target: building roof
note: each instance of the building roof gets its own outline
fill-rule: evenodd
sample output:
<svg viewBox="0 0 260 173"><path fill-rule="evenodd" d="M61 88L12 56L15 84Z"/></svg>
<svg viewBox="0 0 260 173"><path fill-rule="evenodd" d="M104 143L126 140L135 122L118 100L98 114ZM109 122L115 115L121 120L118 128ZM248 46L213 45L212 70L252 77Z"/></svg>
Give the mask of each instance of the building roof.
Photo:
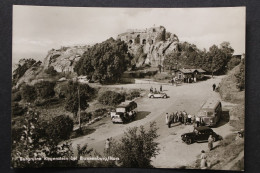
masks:
<svg viewBox="0 0 260 173"><path fill-rule="evenodd" d="M185 74L190 73L194 73L196 71L200 73L204 73L206 72L202 69L180 69L176 71L180 71Z"/></svg>
<svg viewBox="0 0 260 173"><path fill-rule="evenodd" d="M197 71L201 73L203 73L207 72L200 68L195 70L197 70Z"/></svg>
<svg viewBox="0 0 260 173"><path fill-rule="evenodd" d="M197 69L181 69L178 71L181 71L183 73L192 73Z"/></svg>

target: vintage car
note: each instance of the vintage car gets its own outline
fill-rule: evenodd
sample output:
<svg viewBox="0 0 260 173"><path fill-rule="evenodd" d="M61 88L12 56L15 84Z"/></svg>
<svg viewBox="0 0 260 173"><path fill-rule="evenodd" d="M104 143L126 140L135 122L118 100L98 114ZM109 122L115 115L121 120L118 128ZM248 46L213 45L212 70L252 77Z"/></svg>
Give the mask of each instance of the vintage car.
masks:
<svg viewBox="0 0 260 173"><path fill-rule="evenodd" d="M126 123L134 120L137 114L135 110L137 107L137 103L133 101L126 101L124 102L123 102L119 105L116 108L115 112L111 112L111 119L113 123Z"/></svg>
<svg viewBox="0 0 260 173"><path fill-rule="evenodd" d="M216 141L221 139L221 137L217 134L210 128L206 126L202 126L200 127L195 127L193 132L187 133L182 134L181 137L184 142L188 144L191 144L195 142L200 142L207 141L210 135L212 135L213 141Z"/></svg>
<svg viewBox="0 0 260 173"><path fill-rule="evenodd" d="M148 98L167 98L168 97L166 93L155 92L151 92L148 94Z"/></svg>

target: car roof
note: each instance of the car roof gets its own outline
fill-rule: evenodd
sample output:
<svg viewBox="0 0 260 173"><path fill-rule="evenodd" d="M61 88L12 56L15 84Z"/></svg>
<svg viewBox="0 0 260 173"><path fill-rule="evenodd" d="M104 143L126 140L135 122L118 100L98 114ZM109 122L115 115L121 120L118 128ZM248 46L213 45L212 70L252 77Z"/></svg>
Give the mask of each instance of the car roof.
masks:
<svg viewBox="0 0 260 173"><path fill-rule="evenodd" d="M198 127L195 127L196 130L201 131L208 130L212 130L212 129L206 126L202 126Z"/></svg>

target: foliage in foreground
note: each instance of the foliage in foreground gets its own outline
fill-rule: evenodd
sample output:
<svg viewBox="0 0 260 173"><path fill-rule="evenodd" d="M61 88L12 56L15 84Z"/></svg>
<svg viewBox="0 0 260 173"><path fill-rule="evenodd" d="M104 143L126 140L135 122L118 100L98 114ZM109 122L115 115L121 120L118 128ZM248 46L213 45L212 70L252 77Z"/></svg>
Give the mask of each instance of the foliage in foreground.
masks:
<svg viewBox="0 0 260 173"><path fill-rule="evenodd" d="M66 139L69 134L71 133L73 126L71 128L71 121L67 117L61 116L50 123L40 123L39 118L39 113L35 112L30 109L26 114L24 124L22 128L18 129L12 129L12 151L11 155L12 159L12 167L18 168L29 167L48 167L71 166L75 166L77 162L71 159L73 156L72 148L70 143L66 143L58 145L59 141ZM54 158L60 158L58 157L64 158L69 160L47 160Z"/></svg>
<svg viewBox="0 0 260 173"><path fill-rule="evenodd" d="M117 157L120 159L120 163L122 167L146 168L148 168L152 167L151 162L151 158L156 156L159 152L158 143L154 140L160 136L157 133L158 127L157 129L156 124L157 123L153 122L150 125L149 129L147 132L144 128L144 126L130 128L125 132L123 137L118 141L114 141L111 145L112 145L111 152L112 156Z"/></svg>

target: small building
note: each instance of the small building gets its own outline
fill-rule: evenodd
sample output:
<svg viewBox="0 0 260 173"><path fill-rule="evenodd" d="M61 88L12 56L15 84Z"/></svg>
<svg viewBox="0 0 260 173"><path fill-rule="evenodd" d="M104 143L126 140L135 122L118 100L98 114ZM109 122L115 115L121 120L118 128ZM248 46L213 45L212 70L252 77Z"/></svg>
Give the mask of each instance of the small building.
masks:
<svg viewBox="0 0 260 173"><path fill-rule="evenodd" d="M195 81L202 79L204 76L205 71L202 69L178 69L180 70L175 70L173 74L178 80L183 80L181 81L189 83L193 82L197 82Z"/></svg>

